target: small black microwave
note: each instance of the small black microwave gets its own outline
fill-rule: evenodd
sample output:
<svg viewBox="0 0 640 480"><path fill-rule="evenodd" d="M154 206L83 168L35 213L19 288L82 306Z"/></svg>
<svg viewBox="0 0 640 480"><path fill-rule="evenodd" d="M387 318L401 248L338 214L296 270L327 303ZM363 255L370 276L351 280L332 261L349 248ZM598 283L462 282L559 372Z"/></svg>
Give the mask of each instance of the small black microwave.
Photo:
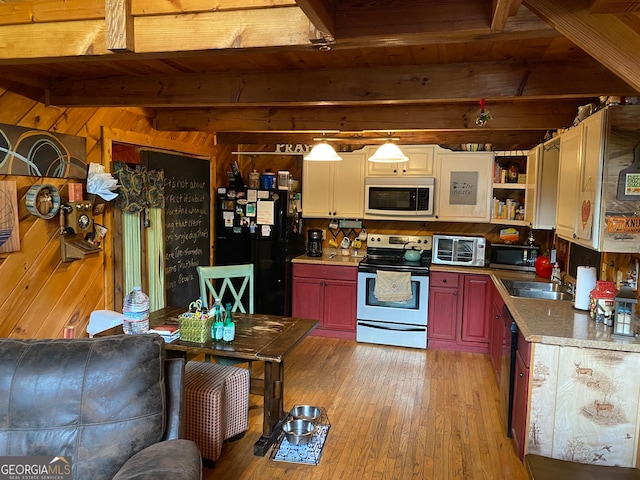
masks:
<svg viewBox="0 0 640 480"><path fill-rule="evenodd" d="M524 271L535 271L535 263L537 258L540 254L540 247L536 245L532 246L526 245L502 244L490 244L490 267L495 268Z"/></svg>

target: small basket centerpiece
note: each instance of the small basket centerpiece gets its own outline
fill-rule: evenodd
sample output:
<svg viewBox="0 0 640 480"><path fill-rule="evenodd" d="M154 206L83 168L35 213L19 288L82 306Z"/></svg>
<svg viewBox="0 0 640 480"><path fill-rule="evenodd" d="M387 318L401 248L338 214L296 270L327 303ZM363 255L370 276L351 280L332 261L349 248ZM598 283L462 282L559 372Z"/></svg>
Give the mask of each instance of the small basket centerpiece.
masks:
<svg viewBox="0 0 640 480"><path fill-rule="evenodd" d="M211 330L213 317L208 313L206 308L202 307L202 302L200 300L190 303L189 311L182 314L178 318L180 329L180 340L183 341L198 343L204 343L211 339Z"/></svg>

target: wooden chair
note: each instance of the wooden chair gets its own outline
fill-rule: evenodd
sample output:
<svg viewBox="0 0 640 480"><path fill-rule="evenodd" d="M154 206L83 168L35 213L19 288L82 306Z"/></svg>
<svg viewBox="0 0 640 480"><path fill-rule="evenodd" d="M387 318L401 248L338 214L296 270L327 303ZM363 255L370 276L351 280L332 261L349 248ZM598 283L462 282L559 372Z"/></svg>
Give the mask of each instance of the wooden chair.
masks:
<svg viewBox="0 0 640 480"><path fill-rule="evenodd" d="M229 296L225 297L227 290L233 298L232 312L254 313L254 285L253 264L242 264L240 265L212 266L198 266L197 270L199 278L201 298L204 306L210 308L216 298L220 299L224 305L225 303L231 303ZM248 286L248 310L242 302L242 298L246 292ZM217 290L215 284L220 280L222 281ZM237 287L240 282L239 289Z"/></svg>
<svg viewBox="0 0 640 480"><path fill-rule="evenodd" d="M197 270L199 278L201 299L205 307L210 308L216 299L220 299L223 304L232 303L232 312L254 313L254 277L252 264L241 264L239 265L211 266L198 266ZM250 375L252 372L252 362L248 360L240 360L223 357L216 357L215 361L220 364L233 365L240 363L247 363ZM244 305L242 299L248 293L247 306Z"/></svg>

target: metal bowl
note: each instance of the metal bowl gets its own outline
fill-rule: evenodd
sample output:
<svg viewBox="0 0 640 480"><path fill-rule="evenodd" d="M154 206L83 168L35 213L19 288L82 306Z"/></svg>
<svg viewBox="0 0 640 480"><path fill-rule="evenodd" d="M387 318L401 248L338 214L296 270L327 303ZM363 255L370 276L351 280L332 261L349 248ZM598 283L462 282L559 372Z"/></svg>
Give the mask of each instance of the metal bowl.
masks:
<svg viewBox="0 0 640 480"><path fill-rule="evenodd" d="M310 420L298 419L294 419L284 423L283 427L282 427L288 442L293 445L303 445L309 443L312 437L315 428L314 424Z"/></svg>
<svg viewBox="0 0 640 480"><path fill-rule="evenodd" d="M315 424L321 415L321 411L319 407L308 405L300 405L294 407L291 411L291 416L295 419L309 420Z"/></svg>

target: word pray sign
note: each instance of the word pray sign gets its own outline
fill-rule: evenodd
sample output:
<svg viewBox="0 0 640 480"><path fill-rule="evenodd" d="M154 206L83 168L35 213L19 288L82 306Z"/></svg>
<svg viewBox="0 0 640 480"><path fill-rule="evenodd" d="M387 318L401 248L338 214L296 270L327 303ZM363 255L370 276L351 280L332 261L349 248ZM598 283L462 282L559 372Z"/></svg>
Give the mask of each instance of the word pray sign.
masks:
<svg viewBox="0 0 640 480"><path fill-rule="evenodd" d="M311 149L311 145L303 144L276 144L275 151L274 153L300 154L304 154L309 153Z"/></svg>

